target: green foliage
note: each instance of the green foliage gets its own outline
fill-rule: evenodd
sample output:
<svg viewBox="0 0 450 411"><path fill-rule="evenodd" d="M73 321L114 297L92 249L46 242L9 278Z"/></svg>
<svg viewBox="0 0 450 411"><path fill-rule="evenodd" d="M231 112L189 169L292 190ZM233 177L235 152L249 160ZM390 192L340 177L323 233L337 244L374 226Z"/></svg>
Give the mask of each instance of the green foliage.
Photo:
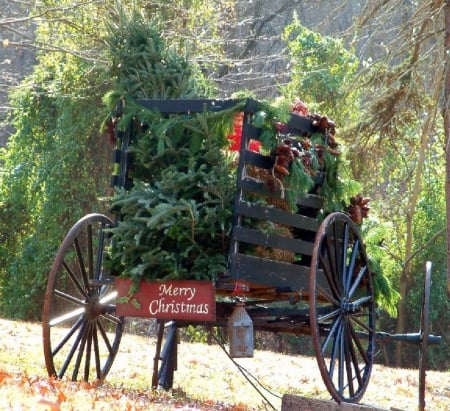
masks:
<svg viewBox="0 0 450 411"><path fill-rule="evenodd" d="M415 219L414 229L415 247L417 255L413 262L411 286L408 290L406 302L409 315L407 327L411 330L416 330L422 306L425 270L426 260L432 263L430 302L430 332L446 338L449 324L450 300L447 293L447 274L445 269L447 261L447 241L445 229L446 221L445 215L444 170L439 163L434 160L434 156L431 152L427 163L427 172L424 176L423 195L418 203ZM445 343L438 346L429 346L429 361L433 368L449 369L450 347ZM414 357L414 350L409 350L404 353L409 357Z"/></svg>
<svg viewBox="0 0 450 411"><path fill-rule="evenodd" d="M220 165L214 165L208 172L204 164L193 164L192 169L183 172L168 168L162 174L159 181L152 186L137 182L131 192L116 197L113 205L121 207L124 218L117 228L113 229L115 244L118 252L113 252L114 259L119 259L124 268L117 270L128 277L154 279L155 276L162 279L187 278L204 279L224 270L225 255L228 250L226 239L229 234L229 226L234 180L230 175L230 170Z"/></svg>
<svg viewBox="0 0 450 411"><path fill-rule="evenodd" d="M362 228L362 232L371 271L374 275L374 287L376 300L380 308L384 310L389 316L394 317L397 315L397 305L399 301L399 294L393 284L394 279L393 275L399 269L393 266L393 261L387 253L384 247L385 241L391 236L392 230L392 225L385 223L384 224L375 218L371 218L363 223Z"/></svg>
<svg viewBox="0 0 450 411"><path fill-rule="evenodd" d="M80 217L88 211L101 211L104 207L99 198L108 194L107 177L110 173L110 150L99 132L103 108L98 96L103 94L103 76L96 69L93 61L78 58L78 46L93 47L94 27L87 16L94 17L90 4L85 10L85 19L81 33L78 25L65 25L66 20L59 19L62 10L56 8L47 14L48 20L44 19L37 28L37 39L46 44L50 42L63 50L71 49L73 53L38 53L39 63L31 74L11 95L11 104L14 108L12 123L16 131L10 138L4 160L4 174L0 184L0 284L1 288L0 309L2 315L18 318L39 319L47 277L57 250L68 228ZM76 16L81 17L81 11L77 10ZM38 7L48 7L41 3ZM91 30L91 37L86 35Z"/></svg>
<svg viewBox="0 0 450 411"><path fill-rule="evenodd" d="M326 212L344 209L346 200L344 196L355 194L351 191L348 183L338 178L338 171L341 162L340 158L324 150L322 154L316 149L316 145L327 146L327 136L319 131L310 136L311 144L310 150L303 148L300 157L296 157L292 163L289 171L289 175L284 178L282 183L285 189L286 199L293 212L297 209L296 200L311 191L316 183L314 179L305 169L301 156L306 155L311 159L311 172L317 174L324 173L325 177L320 189L320 193L325 199ZM252 125L261 129L260 140L262 144L261 149L264 154L273 156L274 151L282 142L282 135L279 135L276 129L276 124L287 122L291 114L291 107L284 100L273 103L262 101L258 110L252 118Z"/></svg>
<svg viewBox="0 0 450 411"><path fill-rule="evenodd" d="M194 0L172 0L169 2L165 1L155 2L144 2L141 8L147 16L158 22L164 22L160 27L163 38L171 44L173 51L181 55L188 54L195 70L200 67L202 72L212 76L216 74L219 66L227 63L227 56L223 48L228 34L226 30L232 24L236 22L235 2L227 0L206 1Z"/></svg>
<svg viewBox="0 0 450 411"><path fill-rule="evenodd" d="M400 288L400 276L405 270L405 259L408 260L409 270L403 281L407 282L406 293L400 298L405 305L406 315L405 319L406 332L417 332L420 326L420 312L422 305L425 265L426 260L433 263L433 279L430 317L432 333L445 335L449 306L446 290L446 262L447 248L445 230L445 192L444 188L445 176L444 160L441 155L441 147L443 143L438 140L429 146L420 177L421 189L415 208L411 202L414 186L414 177L418 162L420 119L410 117L416 108L411 108L410 114L404 116L408 123L400 122L391 118L393 122L383 130L391 133L391 137L378 131L374 134L359 134L358 144L365 143L363 155L365 166L360 169L360 178L372 193L373 214L378 213L379 220L370 225L364 236L369 257L378 255L378 268L382 271L396 290ZM430 363L434 367L448 367L448 348L429 346ZM417 347L407 345L402 348L403 361L408 365L417 363ZM393 330L392 320L381 315L379 328ZM408 237L412 241L410 254L405 256ZM401 113L406 113L409 103L405 102L401 105ZM407 222L412 220L411 232L407 232ZM442 134L437 131L436 138ZM414 101L410 104L414 107Z"/></svg>
<svg viewBox="0 0 450 411"><path fill-rule="evenodd" d="M292 69L290 82L282 92L292 101L296 96L305 102L311 111L320 111L336 120L337 127L347 128L357 117L356 107L361 93L354 85L354 79L359 62L355 54L345 48L342 40L325 36L304 27L295 15L292 23L285 27L282 38L287 44ZM324 214L332 211L345 210L350 198L363 190L360 184L354 180L363 181L358 173L360 169L371 171L359 162L353 150L354 144L343 136L342 140L349 143L349 148L340 145L341 156L336 158L327 153L326 162L326 183L320 192L326 199ZM380 245L383 237L387 235L387 226L373 221L363 223L362 232L372 270L375 274L374 278L377 303L391 316L396 316L396 306L399 300L398 294L395 290L394 277L389 269L392 265L384 250Z"/></svg>
<svg viewBox="0 0 450 411"><path fill-rule="evenodd" d="M214 154L214 150L218 150L227 146L229 142L226 136L231 129L234 111L239 110L239 105L229 111L223 111L219 113L201 113L192 116L174 115L162 118L160 113L150 111L129 100L125 106L123 116L118 125L125 130L130 126L133 133L133 143L129 150L134 154L133 171L133 176L144 181L154 181L159 175L163 169L175 163L181 168L187 168L191 160L189 154L206 156L204 150L208 151L212 157L217 157L219 150Z"/></svg>
<svg viewBox="0 0 450 411"><path fill-rule="evenodd" d="M225 270L227 247L226 239L230 232L231 206L235 182L229 161L221 154L228 144L225 133L230 130L234 111L216 114L202 113L190 116L174 115L163 117L134 103L132 99L143 98L180 98L194 96L202 90L198 88L189 63L186 59L171 51L155 26L146 22L135 13L129 17L123 14L118 26L110 26L109 41L112 58L111 72L116 82L115 87L106 100L112 108L114 100L120 97L125 103L119 125L125 132L132 129L133 143L130 148L134 158L132 171L133 186L130 190L118 192L113 201L112 208L121 214L121 222L113 230L113 246L111 254L111 262L114 272L134 279L136 284L141 278L154 279L212 278L216 273Z"/></svg>
<svg viewBox="0 0 450 411"><path fill-rule="evenodd" d="M235 176L230 157L224 156L223 151L228 143L218 126L222 124L224 113L216 114L200 114L183 121L174 117L149 124L145 134L140 135L135 150L146 155L136 155L133 187L128 191L121 191L113 198L113 209L124 217L117 227L112 229L114 247L112 251L113 270L137 281L142 278L151 279L209 279L225 269L231 223L232 200L235 188ZM169 130L169 125L173 136L168 146L157 152L159 133ZM184 137L177 139L177 135Z"/></svg>
<svg viewBox="0 0 450 411"><path fill-rule="evenodd" d="M291 61L291 79L283 92L292 102L297 96L306 103L312 111L319 111L335 119L338 124L344 125L352 115L357 97L356 91L351 82L359 64L357 57L345 48L342 40L322 35L317 32L312 31L303 26L295 14L293 21L285 27L281 38L287 43L288 55Z"/></svg>
<svg viewBox="0 0 450 411"><path fill-rule="evenodd" d="M197 326L190 325L183 329L182 337L187 341L192 343L196 342L200 343L207 344L211 342L211 330L208 328Z"/></svg>
<svg viewBox="0 0 450 411"><path fill-rule="evenodd" d="M298 98L305 102L311 112L320 112L335 120L338 130L336 136L339 143L339 150L342 154L338 158L325 152L326 174L325 184L320 193L326 198L326 212L343 210L348 203L349 198L361 190L360 184L355 182L355 175L351 174L352 169L351 164L355 160L347 158L351 154L344 145L345 141L345 135L341 136L338 129L346 129L355 117L359 98L359 92L352 82L358 67L359 61L353 52L346 49L342 40L322 35L303 26L295 14L293 21L285 27L282 36L287 45L287 53L290 60L291 78L288 84L282 91L286 100L293 101ZM323 136L316 136L312 143L323 144Z"/></svg>
<svg viewBox="0 0 450 411"><path fill-rule="evenodd" d="M358 125L358 129L364 136L372 136L382 140L387 145L395 139L411 139L411 134L404 132L423 120L418 113L428 113L432 104L432 98L424 88L424 76L411 68L411 56L407 56L404 60L397 64L388 66L383 62L372 65L369 70L365 70L359 73L357 81L362 83L363 95L370 98L364 99L364 104L361 108L364 113Z"/></svg>
<svg viewBox="0 0 450 411"><path fill-rule="evenodd" d="M173 52L161 36L161 30L156 23L147 21L144 16L135 12L129 15L122 11L118 24L111 20L108 25L108 35L106 39L111 61L110 76L115 85L114 93L109 97L114 104L119 97L144 98L159 98L164 99L186 97L193 94L198 94L198 90L194 90L194 85L191 66L186 57Z"/></svg>
<svg viewBox="0 0 450 411"><path fill-rule="evenodd" d="M70 93L79 87L90 87L93 76L86 75L83 79L73 78L69 81L71 71L78 74L91 70L90 65L69 56L60 55L58 59L42 60L41 66L37 67L29 80L33 86L19 89L12 97L13 106L18 107L15 113L14 126L17 131L10 139L5 161L5 171L0 188L2 201L0 230L2 238L1 261L2 270L1 283L2 288L1 309L5 315L23 318L36 316L35 306L41 302L47 274L64 231L68 227L89 208L97 211L101 206L96 196L99 191L98 174L108 173L108 168L104 166L107 152L98 132L100 124L97 119L98 114L92 107L99 106L100 101L69 98Z"/></svg>

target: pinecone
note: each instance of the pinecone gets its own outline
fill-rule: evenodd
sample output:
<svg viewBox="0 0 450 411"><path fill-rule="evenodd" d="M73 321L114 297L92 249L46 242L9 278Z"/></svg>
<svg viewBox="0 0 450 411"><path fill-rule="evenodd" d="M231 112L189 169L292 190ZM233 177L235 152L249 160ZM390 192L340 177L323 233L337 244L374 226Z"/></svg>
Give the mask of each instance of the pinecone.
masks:
<svg viewBox="0 0 450 411"><path fill-rule="evenodd" d="M358 194L355 196L350 198L350 205L348 205L346 209L350 216L353 222L357 224L361 224L363 218L367 218L370 207L368 204L371 198L366 198L361 195L363 194Z"/></svg>
<svg viewBox="0 0 450 411"><path fill-rule="evenodd" d="M288 175L289 175L289 169L295 157L293 149L287 145L282 144L282 145L277 146L272 155L274 158L274 168L275 176L280 179Z"/></svg>

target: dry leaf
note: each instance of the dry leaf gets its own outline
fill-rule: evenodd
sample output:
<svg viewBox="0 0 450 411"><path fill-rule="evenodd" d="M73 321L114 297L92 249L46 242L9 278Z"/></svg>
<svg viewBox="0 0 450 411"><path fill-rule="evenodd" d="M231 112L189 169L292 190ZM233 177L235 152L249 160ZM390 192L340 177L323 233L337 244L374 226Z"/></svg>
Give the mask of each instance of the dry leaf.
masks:
<svg viewBox="0 0 450 411"><path fill-rule="evenodd" d="M60 411L61 408L60 407L61 404L58 402L53 402L48 400L42 399L38 401L38 405L39 404L51 407L49 411Z"/></svg>

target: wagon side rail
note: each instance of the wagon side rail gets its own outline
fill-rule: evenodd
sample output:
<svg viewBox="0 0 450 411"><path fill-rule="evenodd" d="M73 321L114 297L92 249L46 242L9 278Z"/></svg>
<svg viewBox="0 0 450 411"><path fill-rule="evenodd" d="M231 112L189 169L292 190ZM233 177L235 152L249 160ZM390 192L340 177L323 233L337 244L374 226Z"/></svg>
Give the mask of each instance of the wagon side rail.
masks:
<svg viewBox="0 0 450 411"><path fill-rule="evenodd" d="M251 100L246 103L243 117L242 134L237 174L236 193L233 208L233 227L230 240L229 265L229 275L231 280L275 288L275 292L302 292L302 297L307 299L309 268L315 235L320 225L316 217L323 205L323 198L316 194L298 193L294 205L288 198L288 187L281 177L275 174L275 155L271 153L262 153L252 149L252 143L261 139L261 129L252 123L252 117L258 110L257 102ZM306 117L292 114L287 125L288 132L297 136L311 135L314 131L313 121ZM319 175L317 179L318 183L323 175Z"/></svg>

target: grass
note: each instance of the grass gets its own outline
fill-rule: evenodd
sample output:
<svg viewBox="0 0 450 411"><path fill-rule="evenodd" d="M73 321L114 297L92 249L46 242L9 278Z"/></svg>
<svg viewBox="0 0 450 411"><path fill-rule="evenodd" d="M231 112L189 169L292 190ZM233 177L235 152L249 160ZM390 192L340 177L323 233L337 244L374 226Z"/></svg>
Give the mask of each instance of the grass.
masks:
<svg viewBox="0 0 450 411"><path fill-rule="evenodd" d="M93 384L50 379L46 376L42 347L41 328L39 324L9 321L0 319L0 409L35 410L161 410L214 410L243 411L280 409L282 395L287 393L322 399L329 398L314 358L302 356L291 356L265 351L255 351L255 357L236 361L248 372L250 379L265 396L266 401L245 378L218 345L182 342L178 347L178 368L175 374L174 389L170 392L150 390L155 342L154 338L124 333L117 357L105 382ZM387 409L395 408L407 411L418 409L418 370L394 369L375 365L367 392L360 403ZM447 410L450 403L450 373L429 371L427 375L427 399L428 410L439 411Z"/></svg>

